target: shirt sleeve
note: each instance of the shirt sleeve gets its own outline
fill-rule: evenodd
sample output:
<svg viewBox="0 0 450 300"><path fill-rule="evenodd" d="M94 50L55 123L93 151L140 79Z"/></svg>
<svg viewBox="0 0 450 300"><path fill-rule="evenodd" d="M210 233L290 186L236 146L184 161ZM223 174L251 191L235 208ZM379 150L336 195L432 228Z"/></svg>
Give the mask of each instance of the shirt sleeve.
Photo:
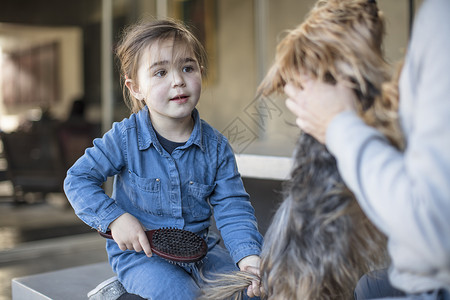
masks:
<svg viewBox="0 0 450 300"><path fill-rule="evenodd" d="M236 263L243 258L250 255L260 255L262 243L262 237L258 230L257 222L253 208L250 202L249 197L244 188L242 180L237 168L235 157L230 145L223 136L223 140L219 145L219 150L218 154L219 160L219 164L217 169L215 187L214 191L210 198L210 202L214 209L214 215L218 229L220 230L225 245Z"/></svg>
<svg viewBox="0 0 450 300"><path fill-rule="evenodd" d="M450 264L450 241L448 237L450 233L450 127L450 85L448 73L450 69L450 57L447 52L450 47L450 37L442 28L450 28L450 6L448 1L433 1L446 7L433 6L426 2L416 22L413 36L400 83L400 111L407 145L406 150L402 153L392 147L382 135L374 129L367 126L354 114L350 112L341 113L331 123L327 133L327 147L336 156L339 169L346 183L355 194L360 204L370 219L387 235L397 243L408 246L433 266L439 267ZM428 32L436 32L433 36Z"/></svg>
<svg viewBox="0 0 450 300"><path fill-rule="evenodd" d="M108 228L110 223L125 212L116 204L114 200L107 195L102 187L107 178L118 173L124 164L123 154L120 145L122 140L119 127L116 123L115 126L101 138L95 139L93 147L87 149L84 154L68 171L64 183L64 189L67 197L78 217L90 226L100 231L105 232Z"/></svg>

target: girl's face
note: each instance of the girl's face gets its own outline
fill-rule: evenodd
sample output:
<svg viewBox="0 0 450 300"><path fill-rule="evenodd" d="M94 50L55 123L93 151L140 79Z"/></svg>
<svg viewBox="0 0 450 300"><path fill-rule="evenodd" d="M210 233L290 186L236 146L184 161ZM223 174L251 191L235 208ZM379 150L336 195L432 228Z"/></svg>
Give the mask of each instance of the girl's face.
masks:
<svg viewBox="0 0 450 300"><path fill-rule="evenodd" d="M149 108L150 114L152 121L162 120L169 121L182 121L187 118L191 118L191 112L198 103L201 91L202 77L202 71L192 51L182 45L176 48L174 53L174 43L172 39L167 39L153 44L148 48L144 52L140 59L140 64L138 69L137 80L126 79L126 84L134 96L139 100L144 100Z"/></svg>

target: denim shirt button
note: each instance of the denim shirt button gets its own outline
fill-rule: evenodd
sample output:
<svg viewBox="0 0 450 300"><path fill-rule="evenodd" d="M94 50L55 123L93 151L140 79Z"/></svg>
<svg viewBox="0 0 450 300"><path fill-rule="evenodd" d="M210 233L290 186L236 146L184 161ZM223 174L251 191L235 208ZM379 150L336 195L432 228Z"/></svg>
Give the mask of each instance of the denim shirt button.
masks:
<svg viewBox="0 0 450 300"><path fill-rule="evenodd" d="M161 180L158 178L156 178L156 182L159 182Z"/></svg>
<svg viewBox="0 0 450 300"><path fill-rule="evenodd" d="M190 181L189 184L192 185L193 183L193 181Z"/></svg>

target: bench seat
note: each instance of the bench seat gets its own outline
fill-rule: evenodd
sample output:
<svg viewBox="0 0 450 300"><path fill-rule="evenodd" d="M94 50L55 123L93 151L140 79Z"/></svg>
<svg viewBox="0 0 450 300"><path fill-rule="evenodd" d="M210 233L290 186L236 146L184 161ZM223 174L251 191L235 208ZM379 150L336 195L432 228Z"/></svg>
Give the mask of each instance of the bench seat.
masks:
<svg viewBox="0 0 450 300"><path fill-rule="evenodd" d="M37 300L48 299L57 300L61 299L70 300L87 299L87 293L103 281L115 275L107 262L99 263L81 266L50 272L12 279L12 300Z"/></svg>

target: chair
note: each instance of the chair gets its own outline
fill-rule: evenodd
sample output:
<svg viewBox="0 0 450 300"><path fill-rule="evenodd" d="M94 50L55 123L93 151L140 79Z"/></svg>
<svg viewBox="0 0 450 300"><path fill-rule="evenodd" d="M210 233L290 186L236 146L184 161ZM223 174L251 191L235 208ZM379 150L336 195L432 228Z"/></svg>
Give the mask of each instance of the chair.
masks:
<svg viewBox="0 0 450 300"><path fill-rule="evenodd" d="M63 192L63 182L65 174L65 170L56 138L53 132L37 130L38 131L26 132L0 133L1 139L3 143L3 151L8 165L7 170L7 177L12 183L14 190L14 200L17 202L25 202L24 195L27 193L42 193L44 198L47 193L59 193Z"/></svg>
<svg viewBox="0 0 450 300"><path fill-rule="evenodd" d="M77 159L83 155L87 147L92 147L94 138L98 137L100 133L99 127L93 124L83 121L69 121L61 124L57 127L56 132L63 162L66 169L70 168L74 164Z"/></svg>

